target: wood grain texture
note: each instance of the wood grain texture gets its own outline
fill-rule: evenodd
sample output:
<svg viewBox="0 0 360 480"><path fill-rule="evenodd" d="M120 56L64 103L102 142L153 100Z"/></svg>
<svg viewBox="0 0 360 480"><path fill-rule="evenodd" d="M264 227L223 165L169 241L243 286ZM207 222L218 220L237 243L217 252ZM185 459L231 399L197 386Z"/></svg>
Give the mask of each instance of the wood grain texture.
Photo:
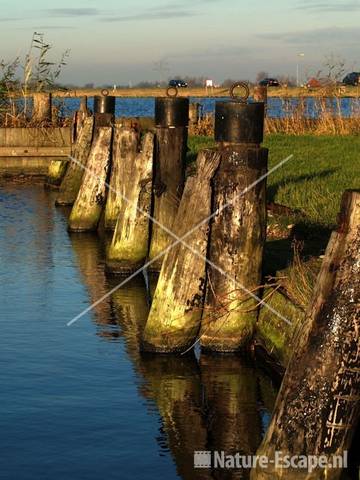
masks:
<svg viewBox="0 0 360 480"><path fill-rule="evenodd" d="M202 312L205 286L205 260L191 252L187 247L178 242L165 256L146 327L144 332L143 345L144 350L164 352L183 351L194 341L199 330ZM196 175L187 179L183 195L173 227L174 234L180 239L210 215L212 191L210 182L219 163L220 157L217 150L202 150L198 155ZM208 239L208 220L188 236L185 242L206 257Z"/></svg>
<svg viewBox="0 0 360 480"><path fill-rule="evenodd" d="M214 178L214 186L213 213L220 208L220 213L212 219L209 243L209 258L221 271L209 266L207 270L208 279L205 308L201 329L201 345L206 349L225 352L235 351L243 347L252 337L257 316L257 300L251 297L248 291L258 295L262 277L262 261L266 230L266 181L262 180L247 191L245 190L267 172L267 149L232 145L221 150L221 162ZM226 276L220 272L226 272Z"/></svg>
<svg viewBox="0 0 360 480"><path fill-rule="evenodd" d="M82 179L82 183L70 215L68 227L70 231L89 231L96 230L106 198L107 190L105 183L106 183L110 166L110 152L112 136L112 127L99 127L95 132L85 171Z"/></svg>
<svg viewBox="0 0 360 480"><path fill-rule="evenodd" d="M348 191L343 196L338 230L332 233L314 291L312 303L308 310L305 321L295 340L295 350L289 364L279 393L270 425L257 454L273 458L276 452L281 450L284 454L325 455L342 455L344 451L349 450L354 432L360 418L360 314L359 310L360 296L360 192ZM252 479L288 479L313 480L321 478L332 479L340 479L341 470L336 469L315 470L311 473L271 468L267 472L259 469L252 472Z"/></svg>
<svg viewBox="0 0 360 480"><path fill-rule="evenodd" d="M155 161L154 184L154 209L153 216L160 224L171 230L176 216L182 193L184 187L185 175L185 166L187 146L187 128L183 127L169 128L163 128L157 127L155 133ZM158 225L154 224L152 230L149 258L151 260L167 247L172 240L168 233ZM163 257L150 266L150 270L160 272Z"/></svg>

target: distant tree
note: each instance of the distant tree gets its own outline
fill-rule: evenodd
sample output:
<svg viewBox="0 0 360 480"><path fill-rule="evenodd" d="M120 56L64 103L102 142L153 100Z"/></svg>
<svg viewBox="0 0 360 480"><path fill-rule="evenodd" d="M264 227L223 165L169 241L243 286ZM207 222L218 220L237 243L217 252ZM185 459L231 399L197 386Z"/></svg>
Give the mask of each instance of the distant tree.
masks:
<svg viewBox="0 0 360 480"><path fill-rule="evenodd" d="M318 71L319 77L324 76L329 82L334 83L341 81L345 73L346 61L341 57L332 53L324 57L323 66L323 70Z"/></svg>
<svg viewBox="0 0 360 480"><path fill-rule="evenodd" d="M182 79L187 83L189 87L202 87L206 84L205 83L206 78L203 76L197 76L199 77L193 76L195 77L189 76L184 76Z"/></svg>
<svg viewBox="0 0 360 480"><path fill-rule="evenodd" d="M269 73L265 71L259 71L256 76L256 81L258 84L261 80L265 80L264 79L269 77Z"/></svg>
<svg viewBox="0 0 360 480"><path fill-rule="evenodd" d="M293 76L279 74L274 77L279 81L281 85L286 85L289 87L295 87L296 85L296 78Z"/></svg>
<svg viewBox="0 0 360 480"><path fill-rule="evenodd" d="M158 82L144 81L140 81L133 86L136 88L141 88L139 89L146 88L157 88L158 86Z"/></svg>
<svg viewBox="0 0 360 480"><path fill-rule="evenodd" d="M87 82L84 86L85 89L93 89L94 87L94 83L92 82L88 83Z"/></svg>
<svg viewBox="0 0 360 480"><path fill-rule="evenodd" d="M225 79L221 84L221 87L225 88L229 88L238 80L233 80L235 79L227 78L229 79Z"/></svg>

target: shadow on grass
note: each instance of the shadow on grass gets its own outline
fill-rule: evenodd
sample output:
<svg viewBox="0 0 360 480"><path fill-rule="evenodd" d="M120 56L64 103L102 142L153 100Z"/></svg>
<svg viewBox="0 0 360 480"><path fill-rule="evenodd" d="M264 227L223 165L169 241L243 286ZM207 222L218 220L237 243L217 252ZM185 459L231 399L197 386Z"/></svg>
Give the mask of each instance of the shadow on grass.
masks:
<svg viewBox="0 0 360 480"><path fill-rule="evenodd" d="M295 175L283 178L279 182L272 184L268 184L267 189L267 200L271 202L275 202L275 197L279 189L283 186L290 184L298 184L307 181L315 179L325 178L331 175L340 169L339 167L337 168L333 168L324 170L317 172L295 176Z"/></svg>
<svg viewBox="0 0 360 480"><path fill-rule="evenodd" d="M300 255L300 258L305 261L311 257L318 257L324 254L327 245L332 231L331 229L318 224L308 223L304 220L301 220L294 225L291 236L285 239L273 240L266 242L264 258L264 276L270 275L274 276L277 271L285 269L292 263L294 255L294 242L301 243L302 247Z"/></svg>

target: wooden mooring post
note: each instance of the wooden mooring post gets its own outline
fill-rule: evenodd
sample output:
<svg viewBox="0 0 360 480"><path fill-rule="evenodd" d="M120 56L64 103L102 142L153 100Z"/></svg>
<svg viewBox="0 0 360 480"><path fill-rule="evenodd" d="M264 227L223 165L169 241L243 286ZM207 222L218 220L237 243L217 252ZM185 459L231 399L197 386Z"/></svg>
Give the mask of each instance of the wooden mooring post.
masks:
<svg viewBox="0 0 360 480"><path fill-rule="evenodd" d="M153 216L159 223L169 229L173 227L174 220L176 216L182 193L184 187L189 115L189 99L181 97L158 97L155 101L155 165L153 190L154 194L154 201ZM167 247L172 238L159 225L153 224L149 255L149 259L152 260ZM163 258L159 258L149 267L151 271L160 271Z"/></svg>
<svg viewBox="0 0 360 480"><path fill-rule="evenodd" d="M360 191L346 191L343 196L337 231L332 233L314 291L313 299L307 313L306 319L295 340L295 351L289 363L276 403L271 422L257 454L264 455L271 460L275 458L276 452L282 451L282 455L307 455L326 456L331 464L335 456L344 456L350 448L353 436L360 419L360 313L359 309L360 297ZM257 468L252 473L251 480L274 480L279 479L296 480L339 479L341 475L341 468L329 468L326 461L322 469L319 465L311 471L287 468L272 464L266 469Z"/></svg>
<svg viewBox="0 0 360 480"><path fill-rule="evenodd" d="M144 350L156 352L182 352L193 343L199 331L202 312L206 279L205 272L205 259L194 254L188 247L178 243L165 256L144 333L142 345ZM208 242L208 227L209 221L205 221L198 229L198 224L209 217L211 210L211 200L212 196L211 181L220 159L219 152L210 149L199 152L197 160L197 173L187 179L179 208L173 227L173 231L177 238L181 238L193 229L195 230L183 240L191 247L196 250L205 258ZM171 237L171 243L177 240Z"/></svg>
<svg viewBox="0 0 360 480"><path fill-rule="evenodd" d="M109 126L113 124L115 116L116 97L112 96L94 96L94 108L95 128L105 126Z"/></svg>
<svg viewBox="0 0 360 480"><path fill-rule="evenodd" d="M112 127L98 127L95 132L94 137L80 188L70 215L68 227L69 231L87 231L96 230L99 222L102 210L106 200L106 183L110 166L110 154L112 135Z"/></svg>
<svg viewBox="0 0 360 480"><path fill-rule="evenodd" d="M72 205L75 201L79 191L90 151L92 142L94 118L90 116L84 119L77 136L72 155L72 159L69 159L69 165L65 175L60 186L58 195L55 202L56 205Z"/></svg>
<svg viewBox="0 0 360 480"><path fill-rule="evenodd" d="M112 149L112 165L109 190L105 209L104 224L105 229L113 231L115 229L124 195L128 193L132 187L133 180L131 177L134 172L134 167L135 161L141 147L141 144L139 132L134 128L115 125L114 130Z"/></svg>
<svg viewBox="0 0 360 480"><path fill-rule="evenodd" d="M267 86L257 85L254 88L253 94L253 98L255 102L263 102L265 105L266 108L268 96L268 90Z"/></svg>
<svg viewBox="0 0 360 480"><path fill-rule="evenodd" d="M136 270L143 265L147 256L149 243L150 229L150 221L148 216L151 212L151 206L153 167L154 135L150 132L146 132L139 147L140 138L130 130L126 131L118 129L119 141L121 136L128 136L129 147L126 156L122 158L118 166L119 171L116 176L121 195L116 200L117 221L111 244L107 251L106 268L109 273L118 274L127 274Z"/></svg>
<svg viewBox="0 0 360 480"><path fill-rule="evenodd" d="M262 261L266 230L266 182L262 177L267 171L268 150L259 146L263 139L264 117L264 103L242 103L234 101L217 102L215 114L215 139L218 143L221 156L220 164L214 178L213 212L219 211L210 224L208 258L216 267L208 266L207 271L208 280L204 314L202 320L200 335L202 347L210 351L231 352L241 349L252 337L257 315L257 300L251 295L258 294L262 276Z"/></svg>

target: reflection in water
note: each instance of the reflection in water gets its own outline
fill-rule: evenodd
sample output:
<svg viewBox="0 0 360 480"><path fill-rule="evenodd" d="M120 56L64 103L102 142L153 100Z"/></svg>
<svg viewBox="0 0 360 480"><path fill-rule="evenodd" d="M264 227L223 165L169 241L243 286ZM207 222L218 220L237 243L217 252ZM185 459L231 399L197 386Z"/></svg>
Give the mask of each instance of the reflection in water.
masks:
<svg viewBox="0 0 360 480"><path fill-rule="evenodd" d="M87 288L89 295L90 304L96 302L108 293L111 287L108 284L106 276L104 272L104 246L97 235L93 233L87 233L74 233L70 234L70 238L73 249L76 255L76 260L78 264L82 279ZM102 328L98 330L97 335L108 338L111 340L116 339L119 335L118 329L114 328L116 324L111 311L110 299L108 298L94 306L93 311L95 313L96 323L99 326L106 326L109 328ZM79 314L82 309L79 305Z"/></svg>
<svg viewBox="0 0 360 480"><path fill-rule="evenodd" d="M204 388L207 414L208 442L209 451L223 451L227 454L234 456L237 452L241 455L254 455L261 441L261 420L257 398L257 376L256 371L252 366L246 365L245 360L235 355L211 356L203 354L200 359L201 377ZM248 471L234 470L215 470L214 478L228 479L232 478L237 479L248 478Z"/></svg>
<svg viewBox="0 0 360 480"><path fill-rule="evenodd" d="M243 359L237 356L219 356L201 355L200 362L192 355L177 356L167 355L141 355L139 346L149 311L148 286L151 293L157 277L149 277L146 284L144 276L140 275L127 284L113 292L108 299L95 307L95 319L100 337L110 340L122 338L137 375L142 379L138 387L139 392L147 401L151 413L155 405L161 417L161 426L156 436L161 455L170 451L175 461L179 477L185 480L236 479L248 478L248 471L219 469L193 469L194 450L223 451L228 454L254 455L261 441L262 434L270 416L267 409L272 407L275 391L269 381ZM92 234L72 234L71 241L83 280L87 287L91 302L95 301L116 286L121 281L115 277L107 277L104 273L104 241Z"/></svg>
<svg viewBox="0 0 360 480"><path fill-rule="evenodd" d="M151 355L143 357L142 366L142 371L147 383L142 392L144 396L155 401L163 422L168 444L176 464L178 473L183 480L199 480L212 478L208 470L195 470L193 465L194 451L199 450L207 450L207 433L203 409L203 393L200 378L199 366L194 356Z"/></svg>

